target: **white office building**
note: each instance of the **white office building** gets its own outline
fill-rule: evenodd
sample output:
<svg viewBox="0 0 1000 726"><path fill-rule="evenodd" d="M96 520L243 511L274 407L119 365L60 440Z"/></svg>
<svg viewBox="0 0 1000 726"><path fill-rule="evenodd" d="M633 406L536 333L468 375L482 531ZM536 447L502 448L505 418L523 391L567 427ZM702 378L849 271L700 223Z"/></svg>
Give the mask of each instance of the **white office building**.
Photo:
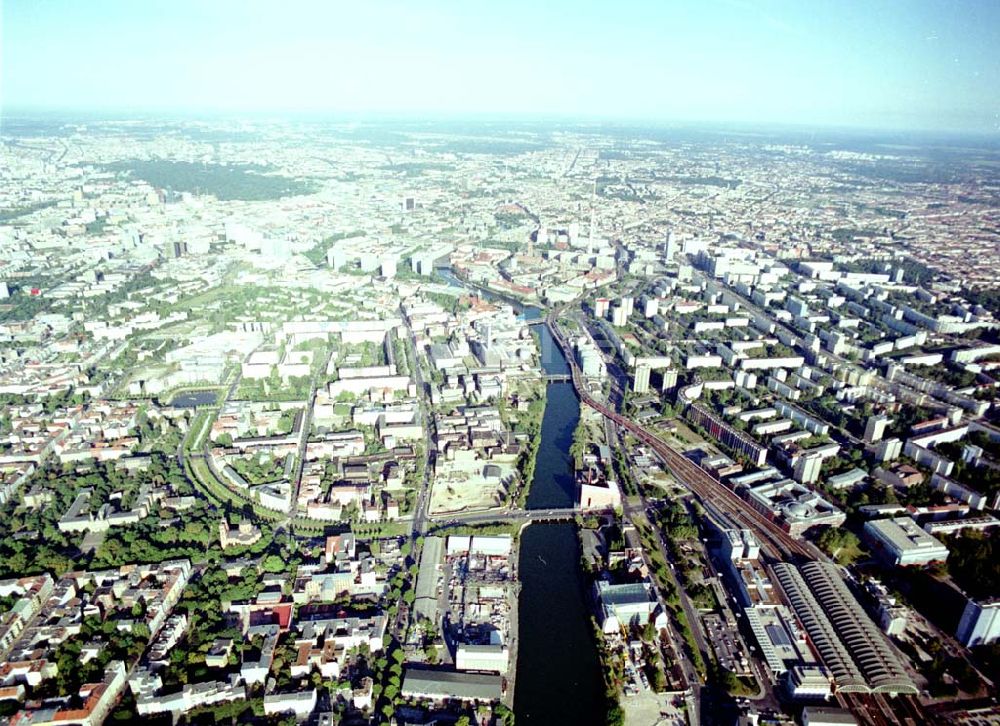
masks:
<svg viewBox="0 0 1000 726"><path fill-rule="evenodd" d="M892 564L900 566L925 565L934 562L944 562L948 555L948 548L937 539L923 530L910 517L874 520L866 523L864 529L865 533L873 542L877 550Z"/></svg>
<svg viewBox="0 0 1000 726"><path fill-rule="evenodd" d="M968 647L991 644L1000 637L1000 599L981 602L970 599L965 608L956 633L957 639L964 645Z"/></svg>

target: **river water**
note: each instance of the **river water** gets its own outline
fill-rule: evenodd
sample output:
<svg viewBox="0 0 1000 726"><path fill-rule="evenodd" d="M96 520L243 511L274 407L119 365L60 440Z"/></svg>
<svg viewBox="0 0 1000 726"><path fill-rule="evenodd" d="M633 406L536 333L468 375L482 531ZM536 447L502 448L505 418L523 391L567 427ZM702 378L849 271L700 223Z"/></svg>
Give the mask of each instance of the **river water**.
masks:
<svg viewBox="0 0 1000 726"><path fill-rule="evenodd" d="M518 648L514 700L516 724L544 726L598 726L605 723L604 686L592 631L587 583L580 568L579 544L575 524L531 524L521 533L518 566L521 585L518 607ZM580 402L570 382L555 382L547 385L547 399L533 480L527 501L528 509L564 508L575 505L576 495L570 452L573 433L580 418ZM542 367L548 375L570 373L569 366L546 326L538 325L532 327L539 340ZM539 308L516 306L528 321L542 318ZM465 287L449 270L436 270L449 285ZM476 289L475 294L492 297Z"/></svg>
<svg viewBox="0 0 1000 726"><path fill-rule="evenodd" d="M214 405L218 397L218 392L214 390L199 390L180 393L172 398L169 405L176 408L193 408L201 406Z"/></svg>
<svg viewBox="0 0 1000 726"><path fill-rule="evenodd" d="M579 565L580 555L576 529L574 524L536 524L525 528L520 539L519 574L520 579L518 652L514 707L517 724L584 726L603 724L605 711L603 682L590 624L586 584ZM573 506L576 496L569 449L580 414L580 403L571 383L549 383L534 476L527 503L529 510ZM549 374L566 373L570 369L546 327L534 327L540 339L543 367ZM525 317L533 317L530 307Z"/></svg>

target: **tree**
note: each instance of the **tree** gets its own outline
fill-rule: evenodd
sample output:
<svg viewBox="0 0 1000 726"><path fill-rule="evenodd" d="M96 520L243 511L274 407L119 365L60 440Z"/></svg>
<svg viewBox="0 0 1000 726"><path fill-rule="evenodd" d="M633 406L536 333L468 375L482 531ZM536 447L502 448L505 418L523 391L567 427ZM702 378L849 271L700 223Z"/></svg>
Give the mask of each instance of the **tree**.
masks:
<svg viewBox="0 0 1000 726"><path fill-rule="evenodd" d="M653 671L651 682L651 685L654 692L660 693L666 689L666 677L663 671L660 667L656 667Z"/></svg>
<svg viewBox="0 0 1000 726"><path fill-rule="evenodd" d="M514 726L515 720L514 714L508 707L503 704L498 704L494 710L494 712L498 720L498 726Z"/></svg>
<svg viewBox="0 0 1000 726"><path fill-rule="evenodd" d="M819 535L816 540L816 544L825 552L842 564L850 564L859 558L862 553L860 539L848 529L827 527Z"/></svg>
<svg viewBox="0 0 1000 726"><path fill-rule="evenodd" d="M428 663L434 665L439 662L439 657L437 649L433 644L428 644L424 650Z"/></svg>
<svg viewBox="0 0 1000 726"><path fill-rule="evenodd" d="M653 620L653 616L651 615L643 627L643 639L647 642L655 642L656 629Z"/></svg>
<svg viewBox="0 0 1000 726"><path fill-rule="evenodd" d="M262 568L265 572L272 573L278 573L284 571L288 564L277 555L269 555L262 561Z"/></svg>
<svg viewBox="0 0 1000 726"><path fill-rule="evenodd" d="M582 460L587 450L588 444L588 439L586 425L582 419L574 431L572 444L569 452L578 466L582 463Z"/></svg>

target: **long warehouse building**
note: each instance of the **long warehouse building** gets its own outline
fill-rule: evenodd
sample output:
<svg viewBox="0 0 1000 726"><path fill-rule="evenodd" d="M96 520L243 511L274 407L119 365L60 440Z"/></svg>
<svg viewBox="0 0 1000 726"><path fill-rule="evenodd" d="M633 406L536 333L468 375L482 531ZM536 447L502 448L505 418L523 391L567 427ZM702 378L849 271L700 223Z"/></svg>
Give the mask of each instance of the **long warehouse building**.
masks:
<svg viewBox="0 0 1000 726"><path fill-rule="evenodd" d="M848 588L836 567L828 563L810 562L799 569L787 563L776 564L772 568L776 579L824 663L833 674L837 690L847 692L899 694L917 694L918 690L882 633L868 616Z"/></svg>

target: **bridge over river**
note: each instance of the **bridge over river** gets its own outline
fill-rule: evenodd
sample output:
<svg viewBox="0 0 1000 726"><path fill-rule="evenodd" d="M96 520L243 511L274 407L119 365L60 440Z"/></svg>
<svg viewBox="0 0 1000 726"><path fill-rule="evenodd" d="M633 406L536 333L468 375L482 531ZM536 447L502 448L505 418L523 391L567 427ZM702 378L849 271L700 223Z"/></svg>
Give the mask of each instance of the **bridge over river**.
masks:
<svg viewBox="0 0 1000 726"><path fill-rule="evenodd" d="M449 527L496 522L559 522L572 521L578 516L605 516L614 513L610 508L593 508L589 509L567 508L553 508L551 509L535 509L531 510L519 509L439 514L428 517L428 521L439 529Z"/></svg>
<svg viewBox="0 0 1000 726"><path fill-rule="evenodd" d="M571 382L573 377L569 374L548 374L542 377L547 382Z"/></svg>

